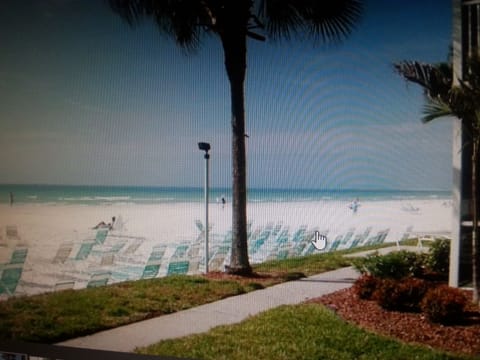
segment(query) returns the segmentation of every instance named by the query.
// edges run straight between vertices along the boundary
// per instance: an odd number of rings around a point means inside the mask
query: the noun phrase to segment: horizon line
[[[410,189],[388,188],[323,188],[301,187],[298,188],[294,187],[271,187],[254,186],[250,187],[247,187],[247,190],[264,190],[289,191],[293,190],[298,191],[322,191],[327,192],[343,191],[359,192],[380,191],[391,192],[389,191],[404,192],[451,192],[453,189]],[[167,185],[117,185],[95,184],[69,184],[47,183],[0,183],[0,186],[4,187],[9,186],[36,186],[65,187],[85,187],[92,188],[96,187],[101,188],[145,188],[168,189],[203,189],[203,186],[189,186]],[[232,190],[232,188],[228,186],[211,186],[210,189],[227,190]]]

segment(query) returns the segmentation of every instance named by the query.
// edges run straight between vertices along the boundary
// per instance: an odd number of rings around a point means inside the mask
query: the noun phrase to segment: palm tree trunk
[[[472,161],[472,189],[473,207],[472,211],[473,213],[472,242],[472,271],[473,289],[474,287],[473,296],[473,301],[475,304],[479,304],[480,294],[480,288],[479,284],[480,278],[480,268],[478,260],[478,215],[477,186],[476,174],[477,170],[477,163],[480,139],[476,135],[473,140]]]
[[[230,82],[232,115],[231,123],[232,131],[232,246],[230,264],[226,269],[227,273],[245,275],[251,274],[252,270],[249,263],[247,237],[247,221],[246,210],[247,200],[246,177],[245,129],[245,111],[244,84],[246,72],[246,33],[242,33],[237,27],[230,32],[226,32],[221,38],[224,51],[226,71]]]

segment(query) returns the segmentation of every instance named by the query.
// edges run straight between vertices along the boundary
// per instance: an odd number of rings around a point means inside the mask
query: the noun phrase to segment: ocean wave
[[[126,201],[131,200],[131,196],[109,196],[111,197],[105,196],[82,196],[80,197],[59,197],[58,200],[60,201],[64,201],[73,202],[78,201],[82,202],[87,201],[94,201],[99,202],[97,201],[109,202]]]
[[[94,198],[95,200],[110,201],[124,201],[131,200],[131,197],[129,196],[95,196]]]
[[[146,198],[134,198],[130,199],[131,201],[136,202],[166,202],[179,201],[179,199],[172,197],[148,197]]]
[[[84,196],[82,197],[59,197],[58,200],[61,201],[95,201],[95,197],[92,197]]]

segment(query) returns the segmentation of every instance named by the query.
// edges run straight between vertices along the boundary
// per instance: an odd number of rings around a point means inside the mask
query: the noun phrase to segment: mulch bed
[[[352,287],[318,298],[309,300],[308,303],[321,303],[334,311],[343,319],[360,327],[382,335],[396,338],[404,342],[421,344],[434,348],[459,354],[464,354],[476,356],[480,356],[480,312],[478,307],[469,304],[467,311],[467,317],[461,324],[449,326],[431,323],[422,313],[409,313],[383,310],[375,301],[359,299],[354,293]],[[471,299],[471,292],[466,292],[467,296]]]

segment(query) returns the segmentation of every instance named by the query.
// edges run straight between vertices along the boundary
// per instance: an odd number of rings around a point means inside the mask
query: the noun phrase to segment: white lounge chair
[[[432,235],[428,234],[423,234],[425,235],[418,236],[418,240],[417,245],[419,248],[423,248],[423,242],[426,241],[433,242],[437,239]]]

